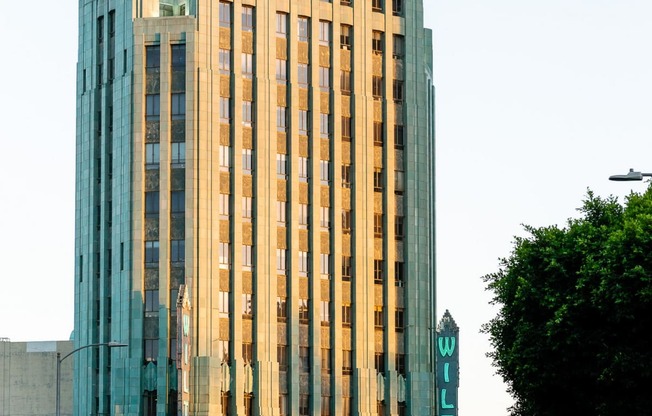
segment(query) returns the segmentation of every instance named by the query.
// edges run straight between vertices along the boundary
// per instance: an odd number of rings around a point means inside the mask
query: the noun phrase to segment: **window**
[[[158,354],[158,339],[144,339],[144,357],[145,361],[150,362],[156,362]]]
[[[287,38],[287,27],[288,15],[285,13],[277,12],[276,17],[276,33],[278,37]]]
[[[231,151],[230,146],[220,145],[219,150],[219,160],[220,170],[223,171],[229,171],[231,167],[231,159],[230,155]]]
[[[345,188],[350,188],[351,186],[351,178],[352,180],[351,173],[351,165],[342,165],[342,187]]]
[[[278,249],[276,250],[277,254],[277,274],[284,275],[286,274],[287,270],[287,257],[286,259],[287,250],[285,249]]]
[[[343,233],[347,234],[351,232],[351,211],[349,210],[343,210],[342,213],[342,225]]]
[[[398,16],[402,15],[403,7],[402,0],[392,0],[392,9],[393,15]]]
[[[310,348],[308,347],[304,347],[300,346],[299,349],[299,354],[300,362],[299,360],[300,367],[300,371],[303,372],[310,372]]]
[[[178,213],[185,213],[185,191],[171,191],[170,196],[170,203],[171,213],[175,214]]]
[[[309,401],[309,396],[307,395],[303,395],[303,394],[299,396],[299,416],[307,416],[310,414]]]
[[[307,204],[299,204],[299,228],[302,229],[307,229],[309,225],[309,205]]]
[[[219,25],[222,27],[231,27],[231,3],[227,2],[219,2]]]
[[[253,216],[253,198],[249,197],[243,197],[242,200],[242,216],[244,221],[246,222],[250,222]]]
[[[396,353],[396,361],[395,363],[396,367],[396,371],[400,374],[405,375],[406,370],[405,355],[405,354]]]
[[[345,281],[350,281],[351,277],[352,269],[352,260],[350,256],[343,256],[342,259],[342,280]]]
[[[404,85],[403,81],[398,80],[394,80],[393,83],[393,95],[394,101],[403,101],[404,99]]]
[[[379,146],[383,146],[384,140],[384,124],[381,122],[374,122],[373,127],[373,135],[374,145]]]
[[[382,237],[383,235],[383,215],[379,213],[374,213],[374,233],[375,237]]]
[[[242,317],[246,319],[251,319],[253,316],[253,295],[251,294],[242,294]]]
[[[319,31],[320,29],[319,38],[320,44],[325,45],[330,45],[331,33],[331,23],[327,21],[320,21],[319,24]]]
[[[231,70],[231,51],[227,49],[219,49],[219,72],[222,74],[229,74]]]
[[[287,80],[287,60],[283,59],[276,59],[276,81],[282,84],[286,84]]]
[[[404,55],[405,49],[405,44],[404,37],[401,35],[393,35],[393,58],[397,59],[401,59]]]
[[[230,99],[227,97],[220,97],[220,122],[223,123],[229,123],[230,121]]]
[[[332,365],[331,352],[329,348],[322,348],[322,357],[321,362],[322,372],[329,374],[331,373]],[[325,400],[328,405],[329,402],[328,397],[322,397],[322,416],[323,414],[323,407],[324,399],[327,399]]]
[[[372,79],[372,94],[374,98],[374,99],[378,99],[382,98],[383,92],[383,78],[379,76],[373,76]]]
[[[242,245],[242,265],[243,269],[247,270],[251,270],[253,266],[253,246],[249,245]]]
[[[146,121],[158,121],[160,116],[160,94],[149,94],[145,96],[146,98]]]
[[[321,301],[320,306],[320,311],[321,325],[324,326],[329,326],[330,324],[330,302],[328,301]]]
[[[330,229],[330,208],[328,207],[320,207],[320,225],[322,229],[322,230],[326,230]]]
[[[185,167],[185,142],[172,142],[171,145],[171,163],[172,167]]]
[[[219,242],[219,265],[220,269],[229,269],[231,262],[230,243],[224,242]]]
[[[402,240],[404,236],[404,217],[402,216],[395,216],[395,238],[398,240]]]
[[[404,309],[400,308],[402,309],[396,309],[395,314],[395,328],[396,332],[403,332],[404,326]]]
[[[325,113],[320,113],[320,135],[322,138],[329,139],[331,135],[330,115]]]
[[[219,211],[220,219],[228,219],[230,213],[229,194],[219,194],[219,198],[218,202],[219,206]]]
[[[351,50],[352,44],[352,27],[348,25],[341,25],[340,38],[341,49],[350,50]]]
[[[320,160],[320,176],[321,184],[324,185],[329,185],[330,181],[330,162],[326,160]]]
[[[229,292],[225,291],[219,291],[218,294],[218,306],[219,316],[223,318],[228,318],[229,316],[230,309],[229,304]]]
[[[309,29],[309,18],[300,16],[298,19],[298,29],[297,27],[298,39],[300,41],[305,42],[309,41],[310,34]]]
[[[249,343],[243,343],[242,346],[242,357],[244,361],[249,363],[253,362],[253,344]]]
[[[159,143],[147,143],[145,146],[146,169],[158,169],[159,165],[160,155],[160,147]]]
[[[309,300],[300,298],[299,301],[299,322],[303,324],[307,324],[309,321]]]
[[[300,276],[307,276],[309,268],[309,253],[307,252],[299,251],[299,265],[298,263],[299,268],[299,272]]]
[[[351,305],[349,304],[344,304],[342,307],[342,322],[343,326],[348,327],[350,327],[352,323],[352,314]]]
[[[308,111],[306,110],[299,110],[298,117],[299,115],[299,121],[298,119],[299,127],[299,134],[304,135],[308,135],[309,126],[309,122]]]
[[[384,373],[385,371],[385,358],[384,353],[380,352],[376,352],[375,354],[374,365],[376,370],[380,373]]]
[[[321,90],[324,91],[328,91],[330,88],[330,68],[326,67],[321,67],[320,65],[319,70],[319,85]]]
[[[279,401],[280,415],[283,416],[288,416],[289,414],[288,396],[286,395],[280,395],[279,397]]]
[[[382,0],[372,0],[372,10],[376,12],[382,12],[383,9],[383,5]]]
[[[253,170],[254,170],[253,161],[253,150],[251,149],[243,149],[242,152],[242,167],[243,173],[248,174],[252,174]]]
[[[384,36],[383,32],[377,31],[373,31],[372,36],[372,51],[376,54],[382,54],[384,50]]]
[[[277,154],[276,162],[277,168],[277,177],[280,179],[286,179],[287,177],[287,155],[283,154]]]
[[[374,260],[374,283],[378,284],[382,284],[383,282],[383,261],[381,260]]]
[[[353,360],[352,355],[352,351],[350,350],[343,350],[342,353],[343,353],[342,358],[342,374],[347,375],[353,374],[352,373],[352,362]]]
[[[171,46],[171,66],[174,71],[181,71],[185,70],[186,64],[186,49],[185,44],[175,44]]]
[[[145,316],[147,317],[158,316],[159,308],[159,290],[145,290]]]
[[[405,277],[404,272],[404,262],[395,262],[395,285],[398,286],[403,286]]]
[[[350,95],[351,93],[351,71],[347,70],[341,70],[340,75],[340,83],[341,93],[344,95]]]
[[[277,131],[282,132],[287,132],[287,107],[282,106],[278,106],[277,109]]]
[[[159,241],[145,241],[145,261],[146,265],[150,265],[157,266],[159,259]]]
[[[242,124],[246,126],[251,126],[253,122],[253,102],[249,101],[243,101],[242,104]]]
[[[254,8],[249,6],[243,6],[242,9],[242,30],[245,31],[253,31],[254,25]]]
[[[383,188],[383,174],[382,170],[378,169],[377,168],[374,172],[373,176],[374,180],[374,191],[378,192],[382,192]]]
[[[103,42],[104,38],[104,18],[105,17],[101,16],[97,18],[97,40],[99,43]]]
[[[242,53],[241,62],[242,60],[241,69],[243,78],[252,78],[254,70],[253,65],[253,54],[246,53]]]
[[[159,212],[159,191],[153,191],[151,192],[145,192],[145,217],[154,217],[158,216]]]
[[[160,68],[160,46],[146,46],[146,68]]]
[[[404,142],[404,127],[401,125],[395,125],[394,128],[394,143],[396,148],[403,148]]]
[[[374,327],[382,329],[384,326],[384,314],[382,306],[375,306],[374,311]]]
[[[305,88],[308,86],[309,78],[308,64],[303,63],[299,63],[298,66],[298,82],[299,86]]]
[[[285,322],[287,319],[288,314],[287,307],[287,299],[284,297],[277,297],[277,318],[279,322]]]
[[[288,349],[286,345],[277,345],[277,361],[279,365],[279,370],[282,371],[287,371],[288,367]]]
[[[299,181],[302,182],[307,182],[309,177],[309,169],[308,158],[304,157],[299,157],[299,162],[298,166],[299,172]]]
[[[324,253],[320,254],[320,266],[321,278],[327,280],[331,279],[330,278],[331,273],[330,260],[330,254],[327,254]]]
[[[285,227],[286,225],[286,202],[284,201],[277,201],[277,225],[280,226]]]

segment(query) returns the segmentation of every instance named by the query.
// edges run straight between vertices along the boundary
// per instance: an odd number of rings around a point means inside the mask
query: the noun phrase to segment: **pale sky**
[[[575,216],[588,187],[601,196],[623,196],[632,190],[642,192],[646,186],[639,182],[609,182],[608,176],[631,168],[652,172],[652,24],[652,1],[640,0],[425,0],[426,26],[434,30],[437,139],[437,219],[438,321],[448,308],[460,328],[460,416],[502,416],[512,402],[485,354],[491,349],[487,337],[479,333],[480,326],[496,315],[480,277],[498,269],[498,258],[510,255],[514,235],[524,235],[521,224],[540,226],[564,223]],[[77,1],[38,2],[38,6],[1,0],[0,35],[4,39],[0,78],[0,255],[0,336],[16,341],[67,339],[73,328],[75,114],[75,73],[77,41]]]

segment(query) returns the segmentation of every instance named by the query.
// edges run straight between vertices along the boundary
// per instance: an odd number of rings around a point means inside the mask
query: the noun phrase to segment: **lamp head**
[[[637,172],[630,168],[629,172],[627,174],[623,175],[613,175],[609,177],[609,180],[616,181],[640,181],[642,180],[644,175],[640,172]]]

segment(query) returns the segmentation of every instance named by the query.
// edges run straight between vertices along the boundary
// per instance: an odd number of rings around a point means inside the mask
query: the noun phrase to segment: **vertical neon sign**
[[[458,416],[458,399],[457,395],[459,384],[459,352],[458,347],[459,329],[447,309],[443,317],[439,323],[437,328],[436,357],[438,402],[437,407],[437,416]]]

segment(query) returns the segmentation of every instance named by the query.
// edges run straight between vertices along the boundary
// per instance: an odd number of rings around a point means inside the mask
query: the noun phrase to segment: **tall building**
[[[74,408],[77,415],[430,415],[436,410],[435,365],[434,99],[431,31],[424,29],[422,0],[347,0],[321,1],[263,0],[209,1],[187,0],[80,0],[77,112],[75,346],[116,340],[130,345],[127,349],[89,348],[75,354]]]

